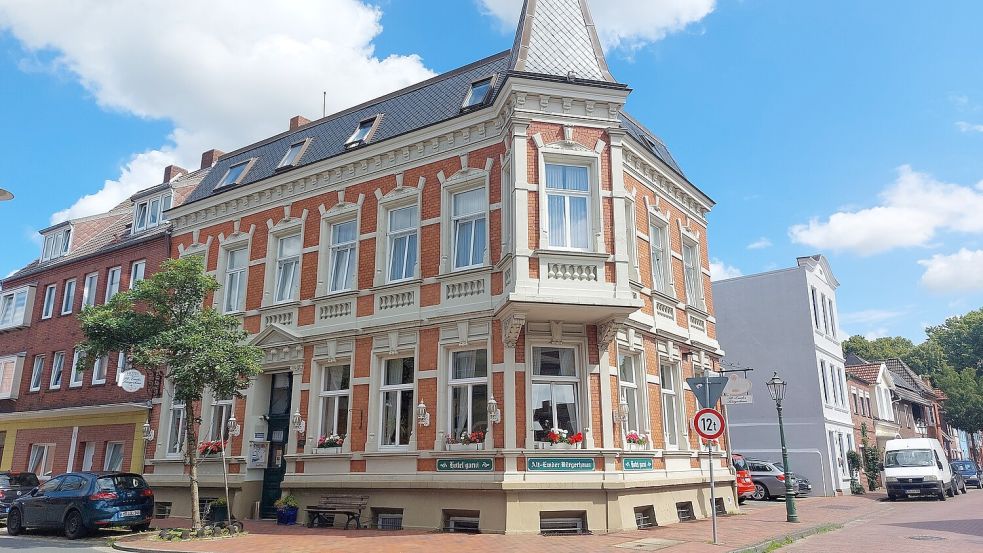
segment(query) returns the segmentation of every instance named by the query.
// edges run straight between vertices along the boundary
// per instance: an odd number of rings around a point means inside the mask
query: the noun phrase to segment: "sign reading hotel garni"
[[[649,471],[653,470],[653,462],[652,458],[642,457],[625,457],[622,462],[624,471]]]
[[[527,459],[527,470],[532,471],[547,471],[562,472],[591,471],[595,470],[595,462],[593,458],[575,457],[566,458],[556,457],[531,457]]]
[[[494,464],[492,458],[446,458],[444,459],[438,459],[436,465],[437,472],[489,472],[493,470]]]

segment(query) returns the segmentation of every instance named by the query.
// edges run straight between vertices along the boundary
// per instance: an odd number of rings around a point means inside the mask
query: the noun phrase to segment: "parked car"
[[[755,491],[755,487],[750,475],[748,464],[743,455],[734,453],[732,456],[732,463],[735,470],[738,499],[739,504],[743,504],[747,498],[751,497]]]
[[[952,471],[953,477],[953,483],[954,493],[957,494],[961,491],[963,494],[967,493],[967,488],[965,480],[962,474],[954,470]]]
[[[25,472],[21,473],[17,472],[0,472],[0,520],[5,519],[12,503],[17,498],[29,492],[40,485],[38,478],[34,473]]]
[[[798,487],[797,491],[798,495],[804,495],[811,492],[813,488],[810,481],[804,476],[794,472],[789,473],[798,483]],[[784,472],[784,467],[782,463],[773,463],[779,470]]]
[[[748,459],[748,463],[751,474],[752,481],[755,486],[755,490],[751,497],[756,500],[763,500],[778,496],[786,496],[785,473],[777,467],[775,463],[769,461],[752,459]],[[798,484],[797,480],[791,476],[793,495],[797,494]]]
[[[154,494],[141,475],[121,472],[75,472],[56,476],[30,492],[14,500],[7,517],[7,530],[9,535],[17,535],[28,528],[63,528],[68,539],[77,539],[100,527],[127,527],[139,531],[147,529],[153,516],[154,504]]]
[[[974,461],[970,460],[959,460],[951,462],[951,467],[954,474],[957,473],[962,476],[967,486],[974,486],[979,489],[983,489],[983,477],[981,477],[981,471]]]
[[[883,464],[885,483],[889,500],[914,496],[933,496],[942,501],[946,501],[946,496],[954,497],[956,488],[950,464],[942,461],[947,457],[938,440],[927,438],[887,440]]]

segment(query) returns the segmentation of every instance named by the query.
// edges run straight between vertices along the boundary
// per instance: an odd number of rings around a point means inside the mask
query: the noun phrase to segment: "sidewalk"
[[[132,536],[117,542],[116,548],[129,551],[153,551],[207,553],[268,553],[277,552],[302,553],[326,552],[371,553],[382,551],[397,553],[433,553],[445,551],[476,553],[508,551],[563,553],[643,551],[663,550],[671,553],[710,552],[722,553],[777,539],[827,524],[840,524],[884,510],[888,506],[881,502],[882,494],[873,493],[863,496],[849,496],[829,498],[806,498],[798,501],[799,524],[786,524],[784,501],[748,502],[743,514],[718,517],[718,546],[711,545],[711,523],[709,519],[668,525],[647,530],[598,535],[573,536],[509,535],[482,534],[478,535],[403,531],[312,529],[301,526],[279,526],[267,521],[245,521],[248,535],[239,538],[177,543],[162,542],[143,536]],[[158,527],[188,526],[187,520],[172,519],[159,521]]]

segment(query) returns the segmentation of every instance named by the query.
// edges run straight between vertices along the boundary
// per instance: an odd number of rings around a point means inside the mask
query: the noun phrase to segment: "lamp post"
[[[766,383],[772,398],[776,403],[779,424],[785,481],[785,496],[787,515],[787,522],[794,523],[799,522],[794,500],[792,484],[788,459],[788,454],[783,424],[782,409],[782,404],[785,394],[786,384],[775,371],[773,377]]]

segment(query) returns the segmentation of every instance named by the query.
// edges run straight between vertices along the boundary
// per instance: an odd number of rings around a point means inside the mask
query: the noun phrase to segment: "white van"
[[[952,471],[944,451],[937,440],[929,438],[887,440],[883,465],[884,477],[889,500],[894,500],[900,497],[934,496],[943,501],[948,497],[953,497],[956,491]]]

